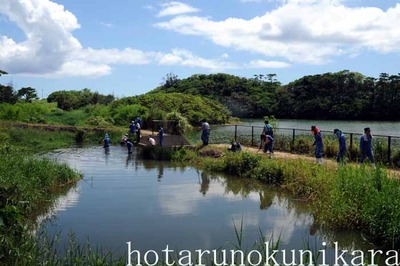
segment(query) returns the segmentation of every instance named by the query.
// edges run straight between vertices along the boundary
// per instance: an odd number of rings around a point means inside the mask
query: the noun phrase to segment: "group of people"
[[[274,139],[273,138],[273,128],[271,124],[270,124],[268,120],[266,120],[264,125],[263,130],[260,136],[260,140],[258,152],[262,151],[261,150],[265,153],[269,152],[269,157],[272,158],[273,156]],[[242,150],[241,145],[240,143],[236,141],[232,141],[231,143],[231,147],[227,149],[229,150],[227,151],[234,151],[232,152],[240,151]]]
[[[373,166],[375,165],[373,150],[371,129],[367,126],[364,130],[364,134],[361,136],[359,145],[360,151],[360,156],[359,163],[362,164],[367,157]],[[266,120],[264,125],[263,130],[260,136],[260,140],[258,152],[262,151],[265,153],[269,153],[270,158],[274,157],[273,156],[274,142],[274,133],[272,125]],[[315,150],[314,152],[317,164],[323,164],[323,141],[322,134],[319,128],[315,126],[311,126],[311,131],[314,138],[313,146],[315,146]],[[336,158],[337,162],[341,164],[345,164],[345,161],[347,150],[346,138],[344,134],[341,130],[336,128],[333,132],[338,140],[339,149]],[[240,151],[241,147],[240,143],[236,141],[232,141],[231,146],[228,150],[231,151]]]
[[[367,157],[373,167],[375,164],[373,153],[372,138],[371,129],[367,126],[364,130],[364,134],[361,136],[359,145],[360,153],[360,158],[359,163],[362,164]],[[322,164],[323,162],[322,156],[323,150],[323,143],[321,131],[315,126],[311,126],[311,130],[314,137],[314,141],[313,145],[315,145],[315,155],[317,163]],[[341,164],[345,164],[345,158],[347,150],[346,138],[342,131],[336,128],[333,132],[336,137],[337,137],[339,146],[339,150],[336,158],[337,162]]]
[[[140,126],[141,126],[140,122],[140,118],[135,122],[133,120],[130,126],[130,131],[133,136],[136,136],[137,142],[140,142],[141,133],[140,132]],[[131,153],[133,144],[130,140],[128,134],[125,134],[122,138],[120,144],[121,142],[121,146],[126,144],[128,148],[128,153]],[[158,141],[160,146],[163,146],[164,140],[164,130],[162,126],[158,126],[158,132],[157,137],[158,135]],[[155,146],[156,145],[156,141],[152,136],[148,136],[147,140],[151,146]],[[132,132],[133,129],[133,134]]]
[[[136,117],[135,120],[131,121],[130,125],[129,126],[130,134],[134,136],[136,136],[136,141],[139,142],[140,142],[141,132],[141,121],[140,117]]]
[[[258,152],[260,152],[262,149],[264,153],[270,152],[269,153],[269,157],[272,158],[273,156],[274,139],[273,138],[273,128],[271,124],[270,124],[268,120],[265,120],[263,130],[260,136],[260,141],[259,148]]]

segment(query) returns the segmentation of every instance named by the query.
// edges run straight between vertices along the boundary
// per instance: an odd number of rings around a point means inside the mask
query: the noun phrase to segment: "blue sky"
[[[127,0],[106,1],[102,0],[0,0],[0,69],[11,73],[0,77],[0,84],[13,83],[15,89],[28,86],[36,88],[39,95],[45,97],[57,90],[79,90],[86,88],[105,94],[113,93],[117,97],[143,94],[158,86],[169,72],[182,79],[195,74],[227,73],[249,78],[256,74],[276,73],[279,81],[284,84],[306,75],[340,71],[346,69],[360,72],[367,76],[378,77],[380,73],[398,74],[400,70],[400,7],[399,1],[339,0],[201,0],[179,1]]]

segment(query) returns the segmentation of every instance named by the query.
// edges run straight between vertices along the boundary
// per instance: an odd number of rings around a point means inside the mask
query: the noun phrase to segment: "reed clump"
[[[36,217],[49,208],[54,198],[61,193],[65,192],[66,186],[73,184],[82,177],[80,174],[67,166],[52,160],[22,153],[17,148],[10,146],[5,146],[0,148],[0,155],[2,162],[0,166],[0,261],[7,263],[4,265],[12,265],[22,257],[30,254],[32,248],[31,233]]]
[[[227,173],[242,178],[248,178],[257,179],[285,190],[294,196],[309,201],[314,211],[317,222],[321,225],[331,228],[338,228],[355,229],[361,231],[377,244],[387,247],[400,247],[400,241],[400,184],[399,180],[391,176],[388,171],[380,167],[375,168],[355,165],[338,166],[337,169],[327,165],[318,165],[309,161],[298,159],[294,160],[272,159],[249,152],[241,152],[237,153],[227,153],[220,158],[199,158],[195,162],[191,153],[190,161],[207,170]],[[185,159],[180,157],[181,162]]]

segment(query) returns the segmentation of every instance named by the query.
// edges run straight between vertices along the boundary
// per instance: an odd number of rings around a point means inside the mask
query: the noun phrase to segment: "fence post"
[[[352,148],[353,144],[353,133],[350,133],[350,148]]]
[[[235,132],[234,139],[236,143],[237,140],[237,125],[235,125]]]
[[[252,131],[251,142],[251,146],[255,145],[254,144],[254,126],[252,126]]]
[[[292,132],[292,144],[291,151],[295,150],[294,149],[295,139],[295,129],[293,129]]]
[[[391,136],[388,136],[388,162],[390,165],[391,161]]]

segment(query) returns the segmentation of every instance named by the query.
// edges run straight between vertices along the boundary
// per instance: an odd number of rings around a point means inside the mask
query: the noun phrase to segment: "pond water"
[[[288,119],[278,119],[278,128],[290,128],[310,130],[311,126],[315,125],[324,131],[329,131],[333,132],[334,128],[338,128],[345,132],[352,133],[356,133],[363,134],[363,129],[366,127],[370,127],[373,134],[377,135],[381,135],[400,136],[400,121],[360,121],[338,120],[310,120]],[[264,124],[263,119],[243,119],[241,125],[258,126],[263,126]]]
[[[151,250],[160,251],[167,246],[175,250],[214,249],[223,246],[229,248],[233,246],[227,242],[237,243],[234,228],[234,223],[239,228],[242,221],[244,245],[249,248],[255,241],[260,239],[260,231],[268,241],[272,236],[276,241],[280,235],[279,250],[305,249],[305,242],[309,242],[311,247],[322,248],[322,241],[328,242],[328,253],[333,254],[332,243],[337,242],[341,249],[367,249],[371,247],[358,234],[351,232],[337,232],[318,229],[313,223],[313,217],[304,202],[291,198],[278,191],[254,181],[229,178],[204,172],[191,167],[177,167],[168,162],[139,160],[137,148],[131,156],[121,147],[112,147],[108,155],[99,147],[60,150],[49,155],[75,168],[84,174],[84,178],[64,196],[58,199],[53,209],[42,222],[42,228],[51,234],[60,233],[63,241],[67,241],[69,232],[74,232],[78,241],[84,242],[89,238],[92,246],[100,246],[105,250],[112,250],[115,254],[124,255],[128,251],[126,242],[131,241],[134,248],[142,251]]]

